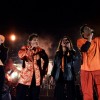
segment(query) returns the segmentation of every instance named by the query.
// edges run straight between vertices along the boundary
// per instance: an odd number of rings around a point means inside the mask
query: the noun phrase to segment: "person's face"
[[[30,45],[33,47],[37,47],[39,44],[38,38],[36,37],[31,40],[33,41],[30,41]]]
[[[62,47],[68,47],[69,49],[70,45],[70,41],[66,38],[63,38],[61,43]]]
[[[94,30],[89,27],[85,26],[83,31],[85,32],[83,32],[84,38],[88,38],[88,37],[91,33],[91,32]]]

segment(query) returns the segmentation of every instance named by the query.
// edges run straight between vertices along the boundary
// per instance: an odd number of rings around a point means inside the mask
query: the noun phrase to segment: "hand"
[[[69,50],[71,50],[71,46],[70,43],[67,43],[66,45]]]
[[[3,63],[0,58],[0,65],[3,66]]]
[[[91,33],[88,37],[88,41],[91,42],[93,37],[93,33]]]

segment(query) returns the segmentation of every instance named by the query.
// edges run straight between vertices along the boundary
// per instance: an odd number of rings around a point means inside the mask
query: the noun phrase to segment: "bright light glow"
[[[20,77],[20,72],[18,71],[13,71],[11,70],[6,73],[6,77],[8,81],[13,83],[17,83]]]
[[[14,41],[16,40],[16,37],[13,33],[11,36],[11,40]]]
[[[18,73],[17,72],[13,72],[11,75],[12,80],[13,79],[17,77],[18,77]]]

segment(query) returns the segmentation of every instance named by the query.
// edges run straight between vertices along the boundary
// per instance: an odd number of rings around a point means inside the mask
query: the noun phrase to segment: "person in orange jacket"
[[[80,29],[80,31],[82,38],[78,39],[77,41],[77,45],[82,55],[82,62],[80,71],[81,87],[83,95],[83,100],[94,100],[93,98],[94,88],[98,98],[98,100],[100,100],[100,37],[96,37],[92,36],[94,35],[94,30],[86,25],[83,25]]]
[[[21,60],[23,60],[23,68],[21,72],[20,77],[16,91],[16,99],[19,100],[26,100],[26,95],[29,95],[29,100],[39,100],[40,86],[42,82],[42,80],[46,73],[46,70],[48,66],[48,57],[44,49],[40,48],[39,46],[38,35],[34,33],[35,34],[30,35],[28,41],[28,45],[24,46],[21,46],[23,47],[19,50],[18,55]],[[43,62],[43,67],[41,61],[41,59]]]

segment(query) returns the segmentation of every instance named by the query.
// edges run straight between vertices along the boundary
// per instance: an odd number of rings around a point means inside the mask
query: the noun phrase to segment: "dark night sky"
[[[31,34],[32,32],[36,32],[43,35],[44,34],[48,34],[55,37],[56,36],[58,36],[58,38],[62,35],[66,33],[68,33],[71,37],[75,37],[75,40],[78,36],[79,38],[79,30],[80,26],[86,23],[93,27],[94,28],[96,28],[97,33],[95,34],[98,34],[100,23],[100,9],[99,2],[95,1],[81,0],[80,1],[74,0],[68,0],[65,2],[58,1],[52,2],[51,0],[49,1],[45,1],[31,0],[33,1],[27,0],[3,0],[3,2],[0,2],[0,33],[5,35],[10,33],[11,32],[15,32],[18,34],[24,34],[26,33]],[[74,36],[73,35],[74,33]]]
[[[10,47],[10,45],[14,52],[18,50],[24,44],[26,40],[28,35],[34,32],[36,32],[40,35],[42,43],[41,46],[45,48],[50,58],[52,58],[56,49],[58,44],[57,44],[61,36],[62,36],[65,34],[67,34],[72,40],[76,47],[76,39],[80,37],[79,30],[80,26],[86,23],[95,29],[95,35],[99,35],[100,29],[100,9],[99,2],[95,1],[81,0],[80,1],[74,0],[66,0],[66,2],[57,1],[53,2],[50,0],[42,1],[44,0],[38,1],[39,0],[34,1],[24,0],[23,1],[19,0],[7,0],[9,1],[3,0],[3,2],[0,2],[0,33],[5,35],[7,39],[8,46],[9,47]],[[15,32],[18,38],[16,42],[15,40],[15,43],[10,43],[8,37],[11,32]],[[17,58],[17,54],[13,56],[16,56]]]
[[[1,11],[0,18],[0,31],[5,33],[11,30],[16,30],[24,33],[25,32],[31,33],[32,32],[37,31],[35,32],[47,31],[52,33],[55,32],[62,32],[66,30],[68,30],[72,27],[76,27],[76,25],[79,29],[79,26],[85,23],[93,24],[93,25],[100,22],[99,17],[100,17],[99,10],[100,10],[99,3],[96,1],[91,1],[91,2],[87,0],[81,1],[83,0],[78,1],[74,0],[67,0],[66,3],[64,2],[59,1],[55,2],[49,1],[47,0],[47,2],[45,1],[43,2],[42,0],[41,2],[37,0],[33,2],[28,0],[22,0],[24,1],[18,0],[11,0],[13,1],[7,0],[9,1],[4,0],[1,4],[0,2],[0,13]]]

